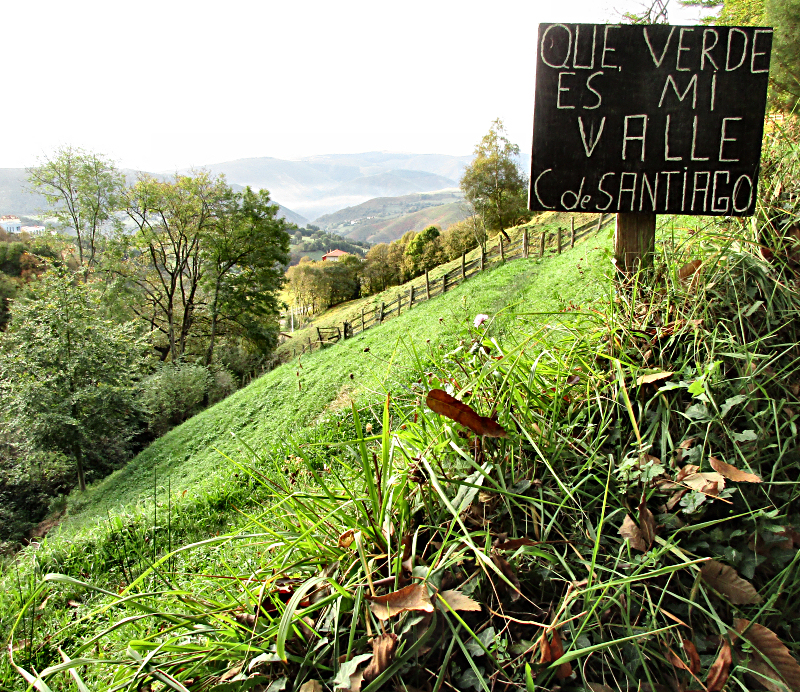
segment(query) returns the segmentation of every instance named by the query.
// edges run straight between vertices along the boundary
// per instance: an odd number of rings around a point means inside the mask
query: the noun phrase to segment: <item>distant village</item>
[[[4,215],[0,217],[0,227],[5,233],[18,234],[27,234],[32,237],[41,236],[46,233],[46,227],[42,225],[23,225],[19,217],[12,215]]]

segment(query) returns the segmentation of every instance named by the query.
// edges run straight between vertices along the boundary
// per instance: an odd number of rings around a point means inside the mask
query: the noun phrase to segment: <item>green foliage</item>
[[[497,118],[475,149],[475,159],[465,170],[460,183],[466,198],[483,222],[487,230],[496,232],[514,225],[530,216],[527,210],[527,182],[518,165],[519,147],[508,140],[502,121]]]
[[[13,321],[0,341],[0,400],[6,425],[19,433],[30,450],[54,450],[73,456],[77,469],[78,482],[82,490],[86,487],[84,465],[91,472],[98,454],[112,464],[122,461],[128,453],[130,440],[138,424],[139,409],[135,397],[135,382],[141,374],[145,346],[133,323],[117,324],[105,319],[101,295],[95,286],[76,282],[76,277],[64,269],[44,274],[40,280],[29,285],[25,295],[15,303]]]
[[[405,249],[405,256],[407,260],[411,277],[417,276],[433,268],[444,261],[444,257],[440,238],[441,232],[437,226],[431,225],[416,235],[408,244]]]
[[[66,146],[59,149],[51,156],[45,157],[38,166],[28,169],[28,180],[34,190],[42,194],[50,206],[47,214],[53,216],[64,230],[72,230],[76,234],[80,266],[85,268],[87,274],[94,266],[103,228],[116,226],[114,214],[120,207],[120,196],[124,179],[113,163],[100,155],[73,146]]]
[[[153,374],[141,381],[141,404],[149,416],[149,427],[156,436],[161,436],[171,428],[179,424],[200,410],[207,396],[212,383],[212,376],[208,369],[201,365],[182,362],[165,363]]]

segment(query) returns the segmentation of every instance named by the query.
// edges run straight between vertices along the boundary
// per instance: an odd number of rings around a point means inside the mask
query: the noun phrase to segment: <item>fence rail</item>
[[[615,218],[613,214],[600,214],[596,219],[576,227],[573,221],[569,229],[564,228],[536,233],[527,228],[523,229],[523,237],[511,241],[501,233],[497,238],[497,244],[485,251],[481,248],[477,257],[467,261],[466,253],[462,254],[460,265],[435,278],[431,278],[427,272],[417,280],[398,288],[396,296],[388,302],[383,301],[372,308],[362,308],[361,314],[356,316],[353,321],[330,327],[316,327],[317,341],[307,338],[305,343],[298,339],[297,344],[266,362],[250,375],[250,380],[316,348],[320,349],[353,337],[381,324],[385,321],[420,303],[445,293],[472,276],[498,264],[515,259],[535,257],[543,257],[548,250],[558,254],[573,247],[576,241],[609,225]],[[285,333],[285,337],[294,338]]]

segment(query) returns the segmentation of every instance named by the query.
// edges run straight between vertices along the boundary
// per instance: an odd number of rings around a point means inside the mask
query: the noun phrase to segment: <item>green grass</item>
[[[237,689],[273,683],[294,690],[312,679],[333,687],[334,678],[371,654],[370,638],[382,630],[396,634],[399,647],[388,668],[362,690],[373,692],[398,671],[406,685],[488,690],[498,684],[549,690],[573,663],[563,689],[636,689],[674,679],[691,686],[690,676],[668,660],[698,648],[702,681],[726,639],[734,646],[730,683],[749,690],[749,671],[761,665],[733,632],[737,617],[769,628],[792,649],[797,649],[797,552],[785,547],[797,503],[796,392],[800,298],[776,279],[773,268],[712,231],[696,238],[679,225],[661,232],[667,248],[655,276],[623,288],[610,283],[609,230],[556,258],[508,262],[361,335],[280,368],[159,440],[122,472],[94,488],[58,535],[22,557],[18,586],[9,570],[0,600],[1,625],[14,627],[15,660],[56,689],[85,684],[91,689]],[[422,402],[429,388],[447,389],[484,416],[495,414],[508,439],[481,439],[432,411]],[[407,561],[437,607],[428,625],[414,611],[378,622],[365,597],[398,589],[411,577]],[[764,480],[675,495],[680,470],[693,463],[709,474],[712,455]],[[701,573],[700,566],[713,557],[753,583],[745,597]],[[437,600],[437,590],[473,599],[482,612],[460,611]],[[705,261],[695,281],[680,281],[676,270],[696,256]],[[637,385],[638,376],[660,372],[667,386]],[[17,688],[21,679],[0,661],[4,686]],[[42,672],[62,659],[56,645],[76,661]],[[492,316],[480,329],[471,325],[477,312]],[[764,629],[743,634],[756,648]],[[624,538],[632,523],[643,535]],[[551,653],[559,639],[566,654]]]
[[[444,295],[423,303],[380,326],[343,343],[312,353],[269,373],[160,438],[120,470],[91,487],[84,497],[74,497],[69,517],[61,527],[61,532],[74,533],[86,524],[105,519],[107,512],[133,506],[152,495],[153,473],[158,478],[170,477],[174,492],[216,484],[233,470],[221,464],[218,449],[227,452],[239,451],[233,435],[261,450],[295,431],[316,423],[333,401],[339,407],[348,406],[348,396],[359,400],[381,389],[390,390],[403,381],[414,361],[413,347],[423,353],[430,348],[451,347],[462,332],[464,323],[480,313],[493,315],[502,311],[494,328],[501,331],[520,313],[561,311],[571,302],[578,304],[600,297],[610,265],[607,258],[608,232],[604,230],[604,237],[579,244],[573,251],[543,260],[517,260],[478,275]],[[338,312],[327,316],[333,322],[341,316]]]

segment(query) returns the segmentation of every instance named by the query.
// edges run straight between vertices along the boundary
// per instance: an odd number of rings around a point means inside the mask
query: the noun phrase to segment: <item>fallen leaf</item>
[[[390,666],[393,661],[397,646],[397,635],[393,633],[385,633],[376,637],[372,640],[373,652],[373,657],[369,664],[363,671],[363,680],[367,682],[371,682],[375,679]]]
[[[685,264],[679,269],[678,276],[681,281],[685,280],[689,278],[695,274],[702,264],[702,260],[696,259],[692,261]]]
[[[619,534],[625,539],[629,540],[631,548],[638,550],[642,552],[647,552],[648,548],[640,529],[630,515],[627,515],[622,525],[619,530]]]
[[[574,385],[578,384],[580,381],[580,376],[576,374],[571,376],[567,379],[566,384],[571,386]]]
[[[348,548],[354,542],[355,538],[355,529],[351,528],[341,534],[338,540],[338,547],[343,548]]]
[[[639,507],[639,527],[644,541],[648,549],[652,547],[655,537],[656,522],[652,513],[643,501]]]
[[[684,670],[688,671],[691,669],[686,664],[671,648],[667,647],[667,651],[665,656],[668,662],[676,668],[680,670]]]
[[[716,472],[699,472],[688,475],[681,481],[693,490],[709,495],[716,496],[725,488],[725,480],[723,476]]]
[[[684,639],[682,643],[684,650],[689,658],[690,666],[689,670],[693,675],[697,675],[700,671],[701,665],[699,654],[693,642],[689,640]]]
[[[736,630],[740,635],[747,629],[745,636],[751,645],[755,659],[750,665],[769,679],[779,674],[782,682],[791,690],[800,690],[800,666],[774,632],[764,626],[742,619],[737,619],[733,621]],[[779,686],[773,684],[771,689],[767,680],[759,679],[768,689],[781,690]]]
[[[426,399],[426,405],[433,411],[465,426],[477,434],[482,436],[506,438],[507,434],[505,430],[491,418],[478,415],[471,407],[453,397],[443,390],[439,389],[431,389]]]
[[[672,495],[666,504],[668,511],[670,511],[677,505],[680,500],[690,490],[683,488]]]
[[[547,638],[546,630],[543,630],[540,638],[537,643],[540,651],[539,662],[540,665],[544,665],[548,664],[553,660],[551,650],[550,644]]]
[[[757,475],[743,471],[734,466],[716,458],[711,456],[709,460],[713,469],[725,478],[737,482],[761,483],[762,479]]]
[[[640,376],[636,381],[636,385],[640,386],[644,384],[648,384],[662,380],[671,377],[675,372],[669,371],[662,372]]]
[[[68,600],[67,603],[69,607],[74,608],[79,608],[82,604],[74,600]]]
[[[458,590],[448,590],[439,592],[438,597],[445,601],[452,610],[459,611],[481,611],[481,605]]]
[[[717,658],[709,669],[706,684],[708,692],[722,692],[723,689],[728,679],[730,668],[732,664],[732,653],[730,645],[725,639],[723,643]]]
[[[323,692],[323,688],[321,682],[316,680],[309,680],[302,684],[297,692]]]
[[[492,557],[493,562],[513,585],[513,589],[508,586],[505,582],[501,582],[498,586],[501,590],[507,593],[512,601],[518,600],[521,594],[519,590],[521,585],[517,576],[510,563],[500,556],[495,554]]]
[[[360,692],[361,684],[363,677],[363,673],[357,670],[358,666],[365,661],[373,657],[373,653],[368,653],[355,656],[349,661],[342,663],[336,676],[333,681],[332,686],[334,690],[340,689],[349,690],[352,692]]]
[[[558,630],[553,630],[553,635],[552,640],[550,643],[550,650],[553,661],[557,660],[564,655],[564,650],[560,635]],[[556,671],[556,677],[561,680],[569,678],[572,674],[572,668],[570,663],[566,662],[559,665]]]
[[[752,604],[758,604],[763,600],[751,583],[740,577],[734,568],[714,560],[710,560],[703,564],[700,571],[702,579],[710,586],[720,593],[727,597],[730,602],[735,605]]]
[[[385,620],[405,611],[416,611],[433,612],[433,606],[425,584],[417,583],[405,587],[397,591],[384,595],[375,597],[367,596],[372,611],[378,619]]]
[[[522,546],[534,546],[540,544],[538,542],[526,537],[509,539],[499,543],[494,547],[498,550],[514,550]]]
[[[699,466],[690,464],[681,468],[678,472],[675,478],[675,482],[681,482],[686,477],[694,474],[699,471]]]
[[[684,440],[679,444],[678,449],[682,450],[686,450],[690,448],[694,443],[696,439],[695,437],[691,437]]]

